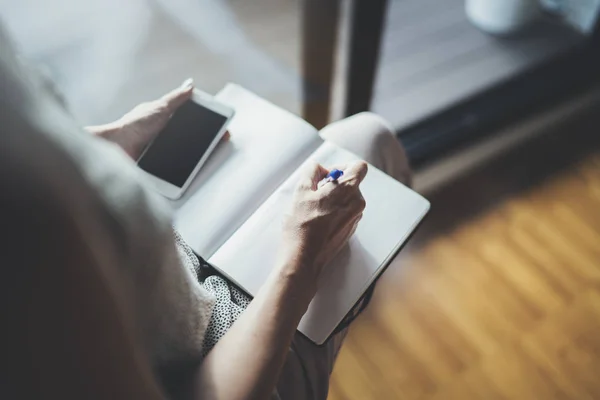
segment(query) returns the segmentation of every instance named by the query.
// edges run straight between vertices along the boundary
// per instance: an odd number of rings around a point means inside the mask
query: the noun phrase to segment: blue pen
[[[318,183],[318,187],[320,187],[326,184],[327,183],[337,181],[344,173],[342,170],[334,169],[329,172],[327,176]]]
[[[334,169],[330,171],[327,177],[327,179],[330,179],[330,181],[335,181],[341,177],[344,173],[342,170]]]

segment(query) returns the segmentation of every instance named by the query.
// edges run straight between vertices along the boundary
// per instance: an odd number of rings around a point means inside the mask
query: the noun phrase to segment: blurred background
[[[320,127],[336,119],[369,109],[387,117],[406,146],[416,172],[415,187],[432,201],[432,211],[422,228],[382,277],[371,305],[355,323],[333,373],[330,399],[600,399],[600,133],[600,57],[599,0],[127,0],[0,0],[0,15],[24,58],[54,81],[75,116],[83,125],[111,122],[142,101],[155,98],[191,76],[202,90],[215,93],[228,82],[236,82]]]

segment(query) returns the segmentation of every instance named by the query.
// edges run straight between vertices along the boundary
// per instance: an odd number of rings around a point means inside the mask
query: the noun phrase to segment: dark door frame
[[[500,125],[512,123],[552,104],[579,93],[600,82],[600,17],[596,22],[592,35],[581,45],[551,59],[539,66],[474,96],[398,132],[414,165],[426,164],[452,149],[480,139],[496,130]],[[337,37],[340,25],[341,0],[303,0],[302,29],[303,117],[317,128],[321,128],[329,122],[332,94]],[[369,110],[371,101],[388,0],[350,0],[350,9],[346,29],[348,35],[347,46],[340,53],[344,58],[344,97],[343,117],[363,111]]]
[[[340,52],[345,66],[343,88],[344,95],[343,116],[349,116],[360,112],[369,110],[372,97],[388,2],[387,0],[350,0],[348,20],[342,21],[341,14],[341,0],[304,0],[302,12],[302,44],[303,94],[303,117],[317,128],[321,128],[329,122],[334,76],[334,68],[339,29],[345,29],[348,36],[347,47]]]

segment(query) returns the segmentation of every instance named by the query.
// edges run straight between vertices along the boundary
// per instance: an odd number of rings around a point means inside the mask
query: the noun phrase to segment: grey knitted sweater
[[[140,185],[139,173],[132,160],[117,146],[83,132],[47,89],[42,80],[32,75],[17,59],[5,34],[0,32],[0,115],[2,123],[2,145],[0,149],[0,169],[19,167],[8,174],[0,174],[0,178],[15,181],[30,188],[41,179],[47,183],[39,198],[58,202],[68,213],[79,221],[82,231],[97,254],[111,254],[111,267],[117,270],[127,298],[131,304],[134,322],[139,340],[156,369],[197,360],[202,357],[205,337],[217,296],[208,292],[198,281],[194,269],[195,257],[187,253],[185,248],[176,245],[171,224],[171,210],[164,199]]]

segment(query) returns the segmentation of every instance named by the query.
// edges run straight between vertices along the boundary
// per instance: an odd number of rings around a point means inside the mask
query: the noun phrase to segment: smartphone
[[[219,142],[227,130],[227,126],[234,114],[233,109],[217,101],[209,94],[194,89],[191,99],[178,108],[172,116],[166,126],[146,149],[136,163],[146,174],[152,185],[167,198],[174,199],[181,197]]]

